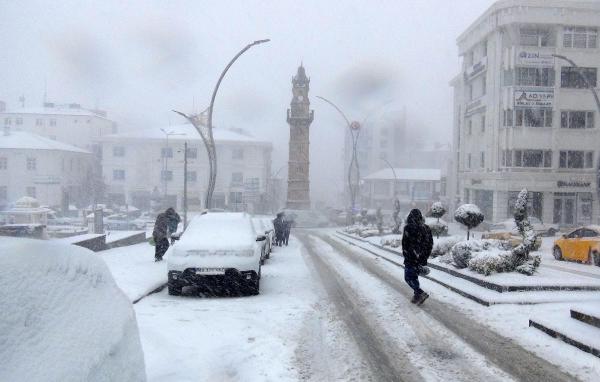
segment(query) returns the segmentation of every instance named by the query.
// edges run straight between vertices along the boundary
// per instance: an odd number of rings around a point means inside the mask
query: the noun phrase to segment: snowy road
[[[399,276],[385,271],[389,264],[384,264],[318,232],[300,230],[287,248],[278,248],[262,270],[261,295],[251,297],[219,298],[173,297],[164,291],[147,297],[135,306],[150,381],[291,381],[304,380],[319,381],[342,380],[397,381],[566,381],[575,380],[554,366],[480,324],[448,304],[430,298],[421,309],[409,303],[410,291]]]

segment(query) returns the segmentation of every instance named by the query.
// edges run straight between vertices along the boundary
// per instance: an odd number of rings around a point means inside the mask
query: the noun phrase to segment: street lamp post
[[[222,72],[213,91],[210,104],[207,110],[200,114],[192,115],[187,115],[181,112],[172,110],[181,115],[189,121],[194,126],[201,136],[206,147],[209,161],[209,181],[205,199],[205,208],[211,208],[212,197],[216,183],[217,169],[217,164],[216,149],[213,134],[212,118],[216,96],[217,92],[224,77],[228,70],[239,57],[253,46],[271,41],[268,39],[254,41],[247,45],[233,57]],[[207,117],[205,112],[208,112]]]
[[[381,158],[390,168],[392,171],[392,172],[394,179],[394,184],[392,188],[393,194],[395,197],[396,193],[396,185],[398,180],[395,171],[395,169],[391,164],[386,158]]]
[[[350,122],[350,121],[339,107],[331,101],[321,96],[315,96],[318,98],[326,102],[339,112],[339,113],[344,119],[350,132],[352,140],[352,155],[348,170],[348,185],[350,193],[351,211],[351,215],[353,215],[356,205],[356,197],[358,192],[360,177],[360,172],[357,154],[357,147],[361,124],[356,121]]]

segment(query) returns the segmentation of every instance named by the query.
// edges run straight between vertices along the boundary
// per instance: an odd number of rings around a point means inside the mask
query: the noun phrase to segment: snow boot
[[[420,295],[415,294],[411,300],[411,303],[416,304],[419,299]]]
[[[422,305],[429,296],[426,292],[422,292],[418,297],[416,302],[414,302],[418,305]]]

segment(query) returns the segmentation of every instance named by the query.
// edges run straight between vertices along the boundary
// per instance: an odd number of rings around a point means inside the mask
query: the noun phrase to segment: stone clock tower
[[[292,209],[305,209],[311,209],[310,196],[309,169],[309,128],[314,116],[314,111],[310,110],[310,103],[308,97],[310,79],[306,75],[304,67],[301,64],[292,80],[292,90],[293,96],[290,107],[287,111],[287,121],[290,127],[288,174],[287,208]]]

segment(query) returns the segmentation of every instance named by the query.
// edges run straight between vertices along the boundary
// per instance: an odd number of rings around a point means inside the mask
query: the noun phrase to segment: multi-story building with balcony
[[[506,0],[496,2],[458,38],[459,55],[463,57],[462,72],[451,81],[454,91],[453,168],[455,174],[448,186],[453,204],[469,202],[479,205],[488,221],[501,221],[511,216],[517,193],[524,188],[529,190],[530,214],[543,220],[567,226],[599,222],[598,183],[600,140],[599,110],[589,86],[596,88],[600,57],[598,30],[600,26],[600,3],[587,1],[543,0]],[[573,61],[578,67],[557,56],[563,56]]]

